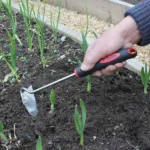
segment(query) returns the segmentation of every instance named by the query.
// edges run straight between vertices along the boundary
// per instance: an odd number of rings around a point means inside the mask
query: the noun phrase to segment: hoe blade
[[[29,114],[33,116],[34,117],[36,117],[38,113],[36,101],[34,94],[31,94],[25,91],[21,90],[20,92],[22,100],[22,102],[25,106]],[[28,90],[33,91],[32,84],[28,89],[27,87]]]

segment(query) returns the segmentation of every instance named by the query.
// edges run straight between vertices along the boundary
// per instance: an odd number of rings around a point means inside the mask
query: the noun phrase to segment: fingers
[[[96,71],[94,74],[93,72],[93,76],[95,76],[99,77],[103,75],[110,75],[114,72],[122,68],[126,65],[126,62],[121,62],[123,63],[118,63],[114,65],[111,65],[107,67],[106,68],[101,70],[102,71]]]

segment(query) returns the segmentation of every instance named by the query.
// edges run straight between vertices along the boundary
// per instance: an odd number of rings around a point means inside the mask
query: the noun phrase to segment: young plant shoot
[[[82,39],[83,43],[82,48],[85,55],[86,52],[88,47],[87,38],[86,40],[86,36],[82,31]],[[92,79],[93,79],[91,75],[88,75],[86,78],[88,83],[87,84],[87,92],[91,92],[92,87],[91,86]]]
[[[84,146],[82,145],[84,145],[84,130],[86,119],[86,109],[83,101],[80,99],[80,102],[81,114],[78,112],[78,109],[76,104],[74,114],[75,126],[77,131],[80,137],[80,145]]]
[[[20,11],[23,17],[23,18],[25,25],[25,30],[27,38],[29,51],[30,51],[32,50],[33,42],[34,33],[32,29],[32,24],[31,22],[33,10],[34,6],[33,8],[34,5],[31,6],[31,10],[29,7],[29,3],[28,0],[25,1],[27,2],[25,2],[22,0],[21,0],[20,7]]]
[[[55,44],[57,41],[58,27],[58,26],[60,19],[60,14],[62,13],[60,13],[62,2],[62,0],[59,0],[59,5],[57,19],[55,23],[53,20],[53,15],[51,11],[50,14],[50,24],[51,26],[54,39]]]
[[[16,39],[19,43],[22,47],[22,42],[21,41],[17,35],[16,31],[17,29],[17,24],[16,17],[17,16],[13,15],[12,6],[11,0],[6,0],[6,2],[5,4],[2,0],[2,4],[10,20],[11,25],[12,27],[13,39]]]
[[[37,15],[34,10],[33,13],[34,11],[34,17],[36,22],[37,28],[38,43],[39,44],[40,52],[41,61],[44,69],[46,65],[45,63],[46,61],[45,62],[44,51],[44,42],[45,44],[44,37],[44,21],[45,11],[45,7],[44,5],[44,10],[42,16],[40,13],[40,6],[38,6],[38,11]]]
[[[39,136],[36,144],[36,150],[42,150],[42,140],[41,136]]]
[[[2,0],[0,0],[0,11],[2,7]]]
[[[4,60],[11,71],[10,75],[9,73],[9,78],[12,77],[16,76],[15,77],[18,83],[20,83],[20,80],[18,78],[17,71],[13,69],[12,65],[10,63],[6,58],[4,54],[2,55],[2,59],[4,59]],[[6,82],[5,79],[4,81]]]
[[[85,37],[87,37],[89,26],[89,15],[87,5],[86,0],[83,0],[84,6],[85,6],[86,14],[86,24]]]
[[[83,31],[81,32],[82,36],[82,42],[83,42],[82,46],[81,46],[84,53],[84,55],[85,55],[88,48],[87,36],[88,32],[89,22],[88,7],[87,9],[86,1],[84,0],[83,0],[86,12],[86,25],[85,34]],[[92,87],[91,86],[92,79],[93,79],[91,75],[88,75],[86,78],[88,83],[87,84],[87,92],[91,92]]]
[[[10,46],[11,44],[10,49],[10,59],[11,65],[14,71],[16,72],[16,51],[15,40],[14,40],[12,35],[11,35],[9,31],[6,30],[10,41]]]
[[[4,133],[3,127],[4,129],[4,127],[2,122],[0,120],[0,139],[5,142],[9,141],[8,140],[5,134]]]
[[[53,112],[55,108],[55,99],[56,101],[55,92],[53,88],[50,93],[50,98],[49,98],[51,105],[51,112]]]
[[[148,89],[149,80],[150,76],[150,70],[148,68],[147,64],[145,64],[145,67],[142,67],[141,72],[141,77],[142,83],[144,87],[144,94],[147,94],[148,93],[147,89]]]
[[[8,37],[10,41],[10,53],[7,55],[10,57],[10,61],[3,52],[2,57],[3,61],[4,60],[11,71],[11,72],[10,76],[14,78],[14,76],[19,84],[20,80],[19,82],[17,72],[16,63],[16,49],[15,40],[9,31],[6,30],[6,31],[8,35]]]

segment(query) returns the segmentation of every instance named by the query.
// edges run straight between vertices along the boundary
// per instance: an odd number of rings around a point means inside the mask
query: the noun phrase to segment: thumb
[[[95,64],[96,63],[90,63],[89,60],[87,61],[84,60],[84,61],[81,66],[81,70],[86,71],[87,71],[93,68]]]
[[[81,70],[86,71],[87,71],[93,68],[95,65],[99,60],[101,58],[104,56],[105,56],[106,51],[101,47],[106,47],[101,45],[105,45],[103,44],[99,44],[99,42],[97,39],[94,43],[89,46],[85,55],[84,60],[81,66]]]

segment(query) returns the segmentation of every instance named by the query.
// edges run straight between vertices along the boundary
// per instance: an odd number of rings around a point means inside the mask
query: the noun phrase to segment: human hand
[[[87,71],[93,68],[96,63],[102,58],[117,51],[122,48],[130,48],[135,44],[141,39],[141,36],[137,26],[133,18],[129,16],[128,16],[125,18],[118,24],[101,35],[94,43],[89,46],[85,56],[84,59],[83,64],[82,62],[81,68],[83,71]],[[119,69],[125,66],[126,64],[126,62],[121,62],[123,63],[118,63],[114,65],[111,65],[99,71],[97,71],[92,75],[96,76],[109,75],[118,69]]]

